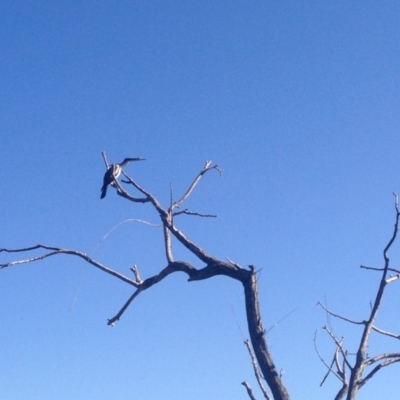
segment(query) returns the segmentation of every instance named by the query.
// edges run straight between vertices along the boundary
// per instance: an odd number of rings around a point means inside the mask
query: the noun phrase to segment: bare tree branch
[[[211,165],[212,161],[210,160],[211,161],[206,161],[202,171],[200,172],[184,194],[178,201],[174,202],[170,208],[171,211],[176,208],[179,208],[182,203],[188,198],[193,191],[196,186],[205,173],[213,169],[218,170],[222,175],[222,170],[217,166],[219,165]]]
[[[56,255],[63,254],[73,255],[81,258],[97,268],[119,279],[136,287],[138,287],[138,283],[130,279],[116,271],[109,268],[94,260],[86,254],[75,250],[64,249],[45,245],[39,244],[38,245],[26,248],[16,249],[0,249],[0,253],[3,252],[11,253],[31,251],[36,250],[41,248],[47,250],[52,250],[49,252],[38,256],[16,261],[0,264],[0,269],[17,265],[29,263],[42,260],[48,257]]]
[[[201,213],[188,211],[187,209],[177,212],[175,212],[174,211],[173,216],[177,216],[183,214],[187,215],[203,217],[212,218],[216,218],[217,216],[218,215],[207,214],[203,214]]]
[[[136,202],[146,202],[150,201],[159,214],[164,224],[179,241],[198,258],[202,261],[208,264],[215,262],[217,259],[207,254],[205,250],[201,248],[184,235],[179,229],[177,229],[173,223],[172,218],[168,218],[169,214],[173,210],[166,211],[155,197],[150,193],[137,184],[137,183],[124,172],[121,173],[127,178],[128,182],[134,186],[138,190],[145,195],[145,199],[136,199],[131,197],[119,184],[118,193],[130,200]],[[173,209],[180,205],[191,193],[203,175],[210,170],[215,169],[222,172],[217,165],[210,166],[210,162],[206,162],[205,166],[201,172],[200,172],[183,197],[172,205],[172,209]]]
[[[184,262],[172,262],[159,273],[153,276],[142,281],[140,284],[136,283],[137,289],[123,306],[119,312],[115,316],[108,320],[108,325],[114,325],[121,317],[135,298],[142,292],[150,288],[155,284],[161,281],[169,275],[175,272],[186,272],[190,276],[197,270],[192,266],[188,263]]]
[[[377,326],[372,326],[372,330],[373,330],[383,335],[385,335],[396,339],[400,339],[400,335],[399,334],[395,334],[387,331],[385,331],[376,327]]]
[[[378,362],[382,360],[386,361],[389,360],[396,360],[400,358],[400,353],[382,353],[384,354],[380,354],[374,357],[372,357],[365,361],[365,365],[368,366],[369,366]]]
[[[317,330],[315,331],[314,340],[314,347],[319,358],[322,363],[324,364],[328,371],[327,372],[320,384],[320,386],[322,386],[326,380],[329,375],[331,371],[339,380],[343,382],[343,376],[342,376],[334,371],[333,368],[332,368],[335,362],[335,357],[337,353],[337,351],[336,350],[335,355],[330,365],[326,363],[326,362],[320,353],[317,344]]]
[[[253,392],[249,384],[245,381],[244,380],[241,384],[246,388],[248,395],[251,400],[257,400],[253,393]]]
[[[166,219],[163,219],[167,227],[176,238],[180,242],[197,257],[202,261],[208,264],[212,264],[217,262],[218,260],[210,255],[203,249],[197,245],[183,234],[180,230],[175,227],[176,226]]]
[[[360,268],[370,270],[381,272],[385,270],[385,268],[383,267],[379,268],[366,266],[364,265],[360,265]],[[397,269],[391,268],[387,268],[387,271],[396,272],[394,273],[400,274],[400,271]]]
[[[169,262],[167,266],[159,273],[140,282],[131,281],[137,289],[120,310],[117,315],[110,319],[109,320],[108,324],[112,325],[119,320],[128,307],[137,296],[142,292],[150,288],[157,283],[161,282],[165,278],[171,274],[177,272],[185,272],[189,277],[188,281],[196,281],[208,279],[214,276],[221,275],[227,275],[233,278],[241,281],[244,270],[238,271],[234,277],[226,268],[227,264],[207,266],[201,269],[197,269],[187,262],[179,261],[175,261],[173,262]]]
[[[165,247],[166,257],[169,263],[173,262],[174,261],[173,257],[172,248],[171,234],[168,228],[164,225],[163,227],[164,237],[164,241]]]
[[[400,271],[397,269],[393,268],[389,268],[389,267],[385,269],[385,267],[381,268],[370,267],[363,265],[361,265],[360,268],[370,270],[381,272],[385,272],[385,271],[389,272],[394,272],[397,274],[395,275],[391,275],[387,278],[386,279],[386,283],[388,284],[400,279]]]
[[[146,203],[151,201],[148,197],[142,198],[138,198],[130,195],[121,185],[118,180],[115,180],[114,183],[117,189],[117,194],[124,198],[133,202],[140,203]],[[122,173],[125,176],[127,176],[125,172],[123,170]],[[129,183],[130,177],[129,180],[126,182],[124,183]]]
[[[350,323],[358,325],[365,325],[366,322],[364,321],[355,321],[347,318],[339,314],[333,312],[326,308],[322,303],[318,301],[317,304],[318,305],[322,307],[329,315],[336,317]]]
[[[248,340],[245,340],[244,343],[246,346],[250,356],[254,372],[256,379],[265,399],[267,400],[271,400],[270,396],[264,387],[262,382],[258,364],[256,360],[255,356],[251,348],[251,346]]]
[[[359,383],[360,387],[362,387],[369,380],[379,371],[383,368],[390,365],[394,363],[400,362],[400,353],[392,353],[390,354],[383,354],[367,361],[366,365],[370,365],[381,359],[382,359],[386,360],[379,364],[374,368],[372,370],[369,374],[364,377],[366,378],[361,379]]]
[[[133,272],[135,276],[136,282],[140,285],[143,281],[140,276],[140,274],[137,266],[135,264],[132,268],[131,266],[131,271]]]
[[[140,287],[132,294],[132,295],[128,300],[123,306],[119,312],[113,318],[109,319],[108,320],[107,324],[110,326],[115,326],[115,322],[119,320],[123,314],[127,309],[131,303],[141,292],[142,291]]]
[[[342,355],[344,361],[347,366],[351,371],[352,367],[347,358],[347,352],[344,350],[342,345],[343,339],[339,340],[336,337],[330,330],[327,326],[323,327],[323,329],[327,332],[334,342]],[[338,366],[340,365],[337,361],[338,371],[340,367]],[[343,370],[344,372],[344,367]]]

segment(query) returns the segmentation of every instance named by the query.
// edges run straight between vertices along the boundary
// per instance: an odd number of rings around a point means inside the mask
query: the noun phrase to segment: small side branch
[[[385,331],[381,329],[376,327],[377,326],[372,326],[372,329],[378,333],[400,340],[400,336],[399,334],[395,334],[387,331]]]
[[[194,269],[196,269],[189,264],[185,263],[171,263],[166,267],[158,274],[146,279],[139,284],[137,284],[137,289],[130,297],[120,310],[115,316],[108,320],[108,325],[114,326],[115,322],[119,320],[129,306],[136,297],[142,292],[148,289],[165,278],[172,273],[176,272],[181,271],[187,272]]]
[[[118,321],[123,314],[129,306],[134,299],[140,294],[142,290],[140,288],[136,290],[128,300],[117,314],[117,315],[110,319],[109,318],[107,324],[110,326],[115,326],[115,322]]]
[[[217,216],[218,215],[207,214],[203,214],[201,213],[188,211],[187,209],[177,212],[175,212],[174,211],[173,216],[177,216],[183,214],[192,216],[196,216],[208,218],[216,218]]]
[[[400,279],[400,270],[387,266],[387,268],[383,267],[383,268],[370,267],[363,265],[361,265],[360,268],[368,270],[376,271],[380,272],[384,272],[386,275],[386,272],[393,272],[397,275],[391,275],[385,279],[386,284],[388,284]]]
[[[223,171],[218,167],[220,166],[216,165],[211,165],[212,161],[210,160],[211,161],[206,161],[202,171],[199,173],[190,186],[183,196],[177,201],[173,203],[170,209],[172,210],[179,207],[190,195],[204,174],[211,170],[216,169],[214,170],[220,171],[219,172],[221,176]]]
[[[245,340],[244,343],[246,346],[250,356],[253,367],[254,373],[257,380],[259,386],[266,400],[271,400],[270,396],[264,387],[262,381],[260,372],[259,367],[254,354],[250,345],[249,340]]]
[[[244,380],[241,384],[246,388],[248,395],[251,400],[257,400],[253,393],[253,392],[249,384],[245,381]]]
[[[373,368],[372,371],[361,380],[359,384],[361,388],[369,380],[379,371],[383,368],[395,363],[400,362],[400,353],[390,353],[388,354],[382,354],[371,359],[366,362],[367,365],[370,365],[374,363],[383,359],[384,361]]]
[[[134,273],[136,281],[139,284],[141,284],[143,281],[140,276],[140,275],[137,265],[133,265],[135,266],[131,267],[131,271]]]
[[[355,321],[345,317],[339,314],[337,314],[331,311],[325,307],[322,303],[318,301],[317,304],[317,305],[322,307],[328,314],[334,317],[336,317],[350,323],[358,325],[365,325],[365,321]]]
[[[328,371],[327,372],[320,384],[320,386],[322,386],[328,377],[330,373],[334,374],[340,381],[345,382],[345,376],[344,371],[341,370],[340,365],[338,362],[338,346],[336,349],[334,357],[330,365],[327,363],[321,355],[318,348],[317,343],[317,330],[315,331],[314,340],[314,347],[319,358],[322,363],[324,364]],[[337,372],[333,370],[333,366],[335,363],[338,370],[338,374]]]
[[[342,355],[344,362],[345,365],[351,370],[352,370],[352,367],[347,358],[347,353],[344,349],[342,345],[343,340],[344,339],[340,340],[331,332],[329,328],[325,326],[323,329],[326,331],[334,342],[337,347],[338,350]],[[339,365],[340,365],[337,361],[338,369],[340,368]],[[343,370],[344,372],[344,368],[343,366]]]
[[[384,360],[384,363],[394,360],[396,362],[398,362],[400,359],[400,353],[384,353],[379,355],[378,355],[369,359],[365,361],[365,365],[368,366],[372,365],[380,361]]]
[[[360,268],[368,270],[371,270],[380,272],[384,271],[384,268],[371,267],[364,265],[360,265]],[[389,268],[386,270],[391,271],[396,273],[400,273],[399,269]]]

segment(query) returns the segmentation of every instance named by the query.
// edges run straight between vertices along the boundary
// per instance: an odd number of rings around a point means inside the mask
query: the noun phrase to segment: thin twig
[[[325,366],[328,370],[321,383],[320,384],[321,387],[329,375],[329,372],[332,372],[340,381],[344,381],[343,380],[332,368],[333,362],[334,364],[334,358],[332,361],[331,365],[328,365],[324,359],[321,355],[318,348],[317,343],[317,330],[315,331],[314,340],[314,347],[317,354],[320,360]]]
[[[375,327],[377,326],[372,326],[372,329],[377,332],[383,335],[385,335],[396,339],[400,339],[400,335],[399,334],[395,334],[387,331],[382,330],[382,329]]]
[[[132,295],[117,314],[117,315],[110,319],[109,318],[107,324],[110,326],[114,326],[116,321],[118,321],[123,314],[129,306],[134,299],[136,297],[140,294],[142,290],[141,291],[140,286]]]
[[[352,367],[347,359],[347,353],[343,348],[342,346],[343,338],[339,341],[334,334],[330,331],[328,327],[325,326],[324,328],[335,343],[337,347],[339,347],[341,353],[344,359],[345,363],[350,370],[352,369]]]
[[[144,281],[141,278],[137,265],[135,264],[132,268],[131,266],[131,271],[134,273],[136,281],[139,285],[140,284]]]
[[[217,216],[218,215],[207,214],[203,214],[201,213],[188,211],[187,209],[184,210],[176,212],[173,213],[173,216],[177,216],[182,214],[194,216],[197,216],[211,218],[216,218]]]
[[[257,362],[249,341],[250,340],[245,340],[244,342],[248,350],[251,360],[253,367],[254,373],[257,380],[259,386],[266,400],[271,400],[271,398],[267,391],[264,387],[261,378],[261,376]]]
[[[322,303],[318,301],[317,304],[318,305],[322,307],[326,312],[333,316],[343,320],[350,323],[358,325],[365,325],[365,321],[355,321],[342,316],[343,315],[337,314],[327,309]]]

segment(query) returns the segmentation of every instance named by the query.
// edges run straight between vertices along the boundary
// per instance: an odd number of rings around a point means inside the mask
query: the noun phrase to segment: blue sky
[[[399,158],[400,7],[398,2],[236,1],[2,1],[0,5],[0,125],[1,183],[0,247],[20,247],[41,243],[84,251],[107,265],[129,275],[129,267],[136,263],[145,278],[165,267],[161,230],[131,220],[142,219],[157,224],[157,216],[149,206],[129,204],[110,190],[104,201],[99,198],[105,167],[100,153],[105,150],[111,163],[127,157],[145,157],[148,161],[127,166],[126,172],[168,205],[170,184],[177,199],[208,159],[215,161],[224,171],[223,177],[210,172],[187,203],[190,210],[218,215],[217,219],[182,218],[178,226],[213,255],[262,268],[259,282],[264,324],[269,328],[294,309],[293,313],[268,333],[271,350],[294,399],[333,398],[340,385],[331,377],[321,389],[318,385],[326,373],[313,348],[314,331],[326,323],[326,315],[314,305],[326,297],[329,307],[354,319],[365,319],[379,276],[358,269],[360,264],[382,266],[382,250],[391,235],[394,219],[392,191],[400,191]],[[3,399],[107,399],[246,399],[243,379],[256,388],[242,336],[247,337],[241,286],[223,277],[188,284],[184,275],[172,276],[138,298],[114,329],[105,325],[131,294],[130,288],[70,257],[58,257],[39,263],[1,270],[0,291],[2,329],[0,375]],[[398,366],[385,370],[359,394],[359,399],[395,398]],[[379,322],[381,328],[399,332],[398,312],[399,288],[390,285]],[[331,320],[337,334],[345,336],[350,350],[355,348],[357,330]],[[375,351],[398,351],[397,342],[377,341],[370,344]],[[323,353],[328,359],[333,348],[321,332],[318,339]],[[199,263],[175,244],[175,257]],[[391,252],[394,265],[400,258],[398,243]],[[118,226],[105,240],[101,238]]]

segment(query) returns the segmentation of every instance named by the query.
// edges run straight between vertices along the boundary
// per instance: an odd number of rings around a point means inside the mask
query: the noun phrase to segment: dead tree
[[[212,170],[222,172],[218,166],[207,161],[203,168],[183,195],[175,201],[171,198],[168,208],[163,207],[155,196],[143,188],[123,171],[123,183],[139,192],[139,197],[134,197],[124,188],[118,180],[119,173],[110,175],[109,183],[121,197],[134,203],[148,203],[156,212],[161,221],[163,232],[166,266],[157,274],[142,280],[137,265],[131,268],[134,280],[102,264],[83,252],[41,244],[30,247],[14,249],[0,249],[0,253],[10,253],[14,254],[41,251],[39,255],[29,257],[0,264],[0,269],[38,261],[60,254],[66,254],[76,256],[106,273],[134,287],[133,293],[117,313],[108,320],[108,325],[113,325],[120,320],[126,310],[137,296],[173,273],[182,272],[187,273],[189,282],[208,279],[218,275],[223,275],[240,282],[243,286],[248,328],[251,344],[247,340],[245,343],[249,352],[255,375],[266,400],[290,400],[289,394],[278,372],[267,345],[266,332],[262,323],[258,294],[257,271],[252,264],[245,268],[230,260],[221,260],[211,255],[191,240],[177,227],[175,220],[179,217],[186,215],[202,217],[213,217],[213,215],[199,213],[180,208],[189,197],[204,175]],[[331,373],[341,382],[341,387],[334,400],[354,400],[359,390],[384,367],[400,362],[400,353],[383,353],[370,357],[366,352],[372,333],[382,335],[400,340],[400,335],[378,328],[375,323],[385,290],[389,284],[400,279],[400,270],[391,267],[388,253],[398,235],[400,215],[397,196],[395,194],[395,208],[396,214],[393,234],[383,252],[384,264],[382,268],[360,266],[362,268],[380,273],[381,277],[375,298],[371,305],[371,311],[367,319],[360,321],[347,318],[332,311],[322,303],[317,303],[324,309],[328,316],[335,317],[354,325],[361,326],[362,332],[359,344],[355,352],[351,352],[345,349],[344,340],[336,335],[329,323],[323,328],[335,345],[335,350],[331,362],[326,362],[317,348],[316,336],[314,340],[317,353],[328,370],[321,384],[322,385]],[[174,259],[172,244],[173,237],[199,260],[201,267],[196,267],[188,262]],[[252,390],[246,381],[242,382],[250,399],[256,400]],[[263,387],[262,380],[266,380],[270,393]],[[108,171],[110,169],[103,153]]]
[[[15,249],[0,249],[4,253],[24,253],[34,251],[41,251],[39,255],[0,264],[0,269],[38,261],[60,254],[66,254],[79,257],[95,267],[117,278],[134,287],[134,292],[117,313],[108,320],[108,325],[113,325],[120,320],[126,310],[136,297],[176,271],[187,273],[189,282],[208,279],[218,275],[224,275],[241,283],[244,289],[244,296],[249,334],[251,343],[258,366],[271,392],[271,396],[264,390],[264,397],[276,400],[289,400],[290,396],[278,372],[267,345],[266,332],[263,326],[259,302],[257,276],[255,267],[251,265],[245,268],[230,260],[221,260],[211,255],[179,230],[175,222],[177,218],[186,215],[205,217],[212,217],[212,215],[198,213],[180,208],[192,193],[204,175],[212,170],[222,172],[218,165],[214,165],[208,160],[182,197],[175,201],[171,198],[168,208],[163,207],[155,196],[143,188],[122,170],[122,174],[125,178],[122,182],[138,191],[140,197],[135,197],[128,192],[114,176],[114,180],[109,183],[115,188],[118,195],[134,203],[149,203],[157,213],[161,221],[163,231],[166,265],[159,273],[142,280],[137,266],[131,268],[135,278],[128,277],[102,264],[83,252],[41,244],[30,247]],[[197,267],[188,262],[174,259],[172,244],[172,236],[196,257],[203,266]],[[251,388],[244,382],[248,395],[252,398]],[[108,164],[103,152],[104,159],[108,170]]]
[[[392,333],[377,327],[375,323],[381,305],[385,290],[389,284],[397,281],[400,277],[400,270],[391,267],[388,253],[397,237],[399,226],[400,213],[398,203],[398,198],[395,193],[395,210],[396,214],[393,234],[387,244],[383,251],[384,266],[380,268],[368,267],[361,264],[361,268],[373,271],[379,272],[381,276],[375,298],[371,305],[371,311],[366,320],[358,321],[347,318],[328,309],[327,306],[320,302],[317,304],[324,309],[328,316],[334,317],[353,325],[360,326],[362,330],[360,341],[358,347],[355,352],[351,352],[344,347],[344,338],[339,338],[334,332],[330,324],[323,327],[335,345],[335,351],[331,362],[327,363],[323,358],[318,350],[315,335],[314,342],[318,356],[327,368],[327,372],[321,384],[322,385],[331,372],[341,383],[341,387],[334,400],[340,400],[345,398],[348,400],[354,400],[359,390],[379,371],[386,367],[395,363],[400,362],[400,352],[384,353],[378,354],[374,356],[368,356],[367,350],[372,334],[382,335],[399,340],[400,334]]]

